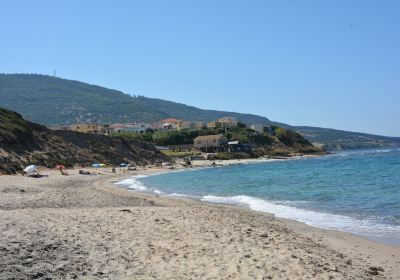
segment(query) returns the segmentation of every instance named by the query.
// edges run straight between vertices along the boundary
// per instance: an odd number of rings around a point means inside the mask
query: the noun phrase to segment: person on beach
[[[68,173],[63,171],[63,167],[61,166],[59,166],[59,169],[61,173],[61,175],[68,176],[69,174]]]

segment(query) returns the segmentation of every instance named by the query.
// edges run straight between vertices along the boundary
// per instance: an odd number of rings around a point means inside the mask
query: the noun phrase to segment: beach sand
[[[116,187],[113,183],[127,176],[165,171],[153,168],[128,174],[78,175],[76,171],[69,171],[71,176],[63,176],[55,171],[44,171],[50,176],[38,179],[19,176],[0,176],[0,279],[400,279],[400,248],[377,243],[346,233],[317,229],[297,222],[276,218],[270,215],[232,206],[210,204],[184,199],[168,198],[155,195],[135,192]]]

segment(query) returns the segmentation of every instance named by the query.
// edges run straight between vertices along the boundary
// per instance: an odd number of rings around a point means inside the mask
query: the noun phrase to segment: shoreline
[[[114,182],[137,175],[147,175],[171,170],[156,168],[149,168],[131,173],[114,174],[100,170],[104,175],[90,176],[78,175],[76,170],[69,170],[71,176],[62,176],[56,171],[44,171],[50,176],[39,179],[16,176],[0,176],[0,212],[2,216],[0,220],[0,249],[0,278],[15,275],[28,278],[39,273],[53,278],[57,276],[103,278],[164,279],[170,277],[178,279],[207,278],[258,279],[262,276],[274,278],[361,279],[400,279],[400,249],[347,233],[321,229],[291,220],[277,218],[270,214],[255,211],[238,206],[215,204],[183,198],[168,197],[128,190],[117,186]],[[21,270],[20,265],[25,262],[26,255],[31,265]],[[63,249],[70,255],[63,261]],[[49,250],[46,244],[58,247]],[[34,255],[28,251],[33,248]]]
[[[369,260],[375,266],[381,267],[385,265],[387,270],[391,265],[390,275],[391,279],[395,279],[400,278],[400,260],[400,248],[400,244],[387,243],[360,235],[348,232],[331,229],[327,229],[310,225],[303,222],[291,219],[277,217],[272,213],[263,212],[250,209],[244,206],[204,201],[193,199],[189,197],[173,197],[149,192],[134,190],[130,190],[125,187],[119,186],[114,182],[110,182],[110,188],[120,188],[136,194],[168,200],[177,201],[183,201],[187,203],[197,203],[204,204],[210,207],[228,207],[233,209],[233,211],[249,211],[254,214],[269,217],[273,217],[274,220],[285,225],[289,229],[299,232],[312,239],[317,239],[321,244],[330,246],[341,253],[344,252],[354,258],[358,258],[363,257]],[[138,176],[143,175],[150,176],[169,172],[169,169],[162,172],[147,172]],[[228,166],[232,164],[228,159],[223,166]],[[259,163],[267,161],[251,161],[245,163]],[[124,176],[121,180],[128,178]]]
[[[297,220],[293,218],[279,217],[274,213],[252,209],[249,205],[241,205],[234,203],[215,202],[199,199],[187,194],[172,195],[167,193],[159,193],[155,190],[151,191],[146,189],[152,186],[144,186],[145,190],[130,188],[116,183],[119,181],[137,176],[153,176],[165,173],[189,171],[201,168],[214,168],[211,164],[212,162],[216,162],[218,167],[225,167],[234,165],[253,164],[292,160],[296,160],[313,158],[317,158],[321,156],[309,156],[305,157],[299,157],[284,159],[265,159],[267,158],[232,160],[222,160],[216,161],[210,160],[192,161],[193,168],[184,168],[182,167],[174,169],[162,169],[155,172],[151,170],[119,180],[114,183],[115,187],[126,189],[130,191],[154,195],[158,195],[165,198],[179,198],[188,199],[212,205],[228,205],[247,209],[251,211],[263,213],[276,216],[278,218],[301,223],[307,226],[322,230],[341,232],[347,234],[351,234],[360,238],[389,246],[400,248],[400,240],[395,238],[382,236],[376,236],[359,234],[354,232],[320,226],[306,223],[306,222]]]
[[[257,211],[244,206],[221,203],[216,203],[198,200],[187,197],[181,197],[177,196],[173,197],[144,191],[132,190],[122,186],[118,186],[114,181],[109,183],[111,188],[120,188],[138,194],[168,200],[179,200],[191,203],[198,203],[207,205],[211,207],[216,206],[223,206],[231,208],[237,211],[249,211],[257,215],[272,217],[277,221],[283,224],[292,230],[299,232],[312,239],[316,239],[320,242],[331,247],[340,252],[345,252],[354,258],[366,257],[374,265],[380,267],[385,265],[386,269],[391,266],[390,275],[391,279],[395,279],[400,278],[400,261],[395,261],[400,258],[400,244],[382,242],[382,240],[369,238],[368,237],[344,231],[323,228],[310,225],[303,222],[291,219],[277,217],[272,213]],[[163,172],[158,171],[154,172],[147,172],[139,175],[153,176],[158,174],[170,172],[175,170],[163,170]],[[242,160],[248,163],[257,163],[268,162],[268,160]],[[232,163],[228,160],[221,166],[226,166],[238,164],[236,161]],[[119,180],[126,179],[133,176],[125,176]],[[371,260],[373,256],[376,258]],[[274,159],[271,161],[278,161]]]

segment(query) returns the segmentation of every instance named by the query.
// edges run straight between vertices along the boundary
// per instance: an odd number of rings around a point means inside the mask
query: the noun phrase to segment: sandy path
[[[221,206],[183,200],[161,198],[151,195],[135,193],[112,187],[109,183],[117,178],[111,175],[87,176],[76,175],[64,177],[51,173],[49,178],[36,179],[13,176],[0,176],[0,279],[199,279],[378,279],[397,278],[397,268],[390,270],[385,267],[383,272],[375,269],[367,257],[354,257],[352,252],[338,251],[329,238],[336,239],[322,231],[312,231],[306,226],[292,226],[290,222],[278,220],[270,216],[231,206]]]

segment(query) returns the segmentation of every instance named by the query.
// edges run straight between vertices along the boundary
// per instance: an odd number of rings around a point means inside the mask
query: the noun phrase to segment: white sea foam
[[[355,155],[363,155],[379,153],[388,153],[396,151],[397,150],[395,149],[390,148],[388,149],[375,149],[361,150],[357,150],[341,152],[332,155],[334,155],[344,157]],[[400,150],[400,149],[397,149],[399,152]]]
[[[172,194],[168,194],[168,196],[181,197],[189,197],[189,195],[177,193],[170,193]]]
[[[166,194],[160,190],[155,189],[154,192],[155,193],[161,195]]]
[[[255,211],[265,212],[274,214],[278,217],[300,221],[309,225],[321,228],[345,231],[368,236],[375,236],[395,238],[400,239],[400,226],[387,224],[380,222],[378,217],[366,219],[360,219],[342,215],[319,212],[305,209],[307,202],[300,201],[290,201],[270,202],[265,199],[243,195],[229,196],[220,196],[210,195],[200,196],[177,193],[171,193],[169,194],[157,189],[153,189],[142,184],[138,179],[150,176],[148,175],[139,175],[117,182],[116,184],[133,190],[153,192],[157,194],[167,196],[188,198],[210,202],[245,206]],[[336,154],[339,156],[346,156],[349,154]],[[174,172],[181,172],[181,170],[174,170]],[[300,208],[292,206],[297,204]],[[377,150],[376,152],[382,152],[382,150]]]
[[[136,179],[147,177],[146,175],[139,175],[126,179],[120,181],[115,183],[116,184],[124,187],[129,189],[141,191],[146,191],[147,189],[147,187],[145,186],[140,182]]]
[[[389,225],[370,220],[361,220],[346,216],[319,212],[292,207],[284,205],[275,204],[259,198],[243,195],[231,196],[227,197],[210,195],[206,195],[200,200],[209,202],[218,203],[238,205],[245,206],[256,211],[265,212],[274,214],[278,217],[300,221],[312,226],[328,229],[331,229],[351,232],[363,235],[386,236],[400,238],[400,226]]]
[[[173,197],[177,197],[188,198],[196,200],[198,200],[202,197],[201,196],[193,195],[178,193],[169,193],[171,194],[167,194],[166,196]]]

